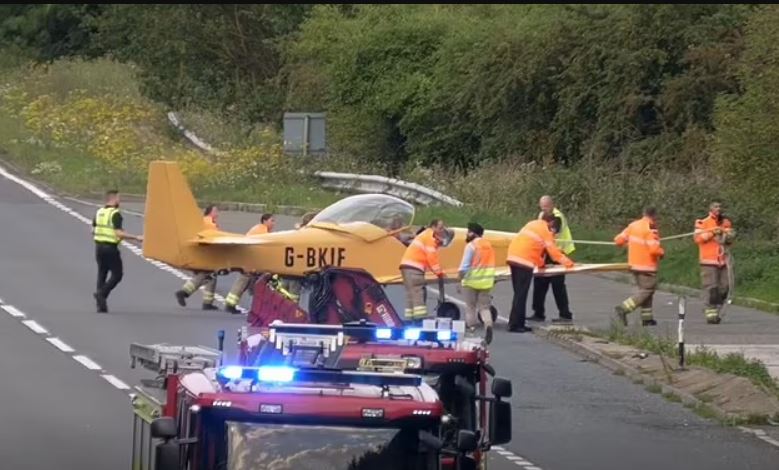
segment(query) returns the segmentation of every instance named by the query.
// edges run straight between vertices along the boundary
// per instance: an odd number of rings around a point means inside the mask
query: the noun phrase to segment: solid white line
[[[108,375],[106,374],[101,376],[112,385],[118,389],[121,390],[129,390],[130,388],[128,385],[119,379],[112,375]]]
[[[525,466],[526,470],[543,470],[540,467],[532,466]]]
[[[27,327],[34,332],[38,334],[48,334],[48,331],[34,320],[26,320],[21,322]]]
[[[11,305],[2,305],[0,307],[13,317],[18,318],[24,318],[25,314]]]
[[[58,338],[54,337],[50,337],[45,339],[54,346],[63,352],[68,353],[72,353],[76,351],[71,347]]]
[[[90,370],[102,370],[101,366],[93,361],[87,357],[83,355],[79,355],[71,357],[75,360],[81,364],[85,367]]]

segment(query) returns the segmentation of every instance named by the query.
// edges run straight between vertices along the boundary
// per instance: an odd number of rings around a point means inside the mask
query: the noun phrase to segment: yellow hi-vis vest
[[[495,273],[495,252],[490,242],[483,238],[479,237],[470,242],[469,245],[473,250],[473,255],[470,268],[462,281],[462,285],[476,290],[488,290],[494,287]]]
[[[553,208],[553,216],[560,218],[562,222],[559,232],[556,236],[556,244],[564,254],[568,255],[575,251],[572,234],[568,225],[567,220],[562,212],[558,208]],[[542,211],[537,218],[541,219],[543,215]]]
[[[121,240],[119,238],[116,234],[112,221],[113,217],[119,210],[113,207],[103,207],[98,210],[95,217],[94,238],[95,242],[119,244]]]

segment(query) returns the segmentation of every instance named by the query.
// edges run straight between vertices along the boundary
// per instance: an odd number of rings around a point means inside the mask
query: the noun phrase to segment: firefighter
[[[106,194],[106,201],[104,206],[98,209],[92,223],[95,246],[96,260],[98,270],[96,290],[93,296],[96,302],[97,313],[108,313],[107,300],[110,293],[119,283],[123,276],[123,266],[119,246],[122,240],[127,239],[142,241],[143,237],[130,234],[123,230],[123,218],[119,209],[120,197],[117,190],[108,190]]]
[[[717,324],[721,322],[720,311],[730,289],[728,273],[729,263],[727,251],[735,236],[731,221],[723,215],[721,204],[714,201],[710,206],[708,216],[695,222],[695,230],[694,241],[699,245],[699,256],[703,288],[705,295],[705,306],[704,313],[708,324]]]
[[[439,260],[438,250],[446,235],[446,229],[443,221],[439,219],[433,219],[428,226],[418,234],[406,249],[400,264],[400,268],[406,292],[407,302],[405,312],[405,318],[409,321],[420,321],[428,316],[424,295],[425,279],[425,272],[430,271],[440,278],[444,278],[444,273],[441,268]]]
[[[495,278],[495,253],[491,243],[483,237],[484,230],[482,226],[476,223],[469,223],[466,238],[467,243],[459,271],[459,278],[462,284],[462,293],[466,306],[466,325],[472,333],[478,325],[477,314],[485,326],[485,342],[490,345],[493,335],[493,327],[490,309]]]
[[[216,272],[195,271],[194,276],[183,285],[181,289],[175,292],[175,296],[180,306],[186,306],[186,299],[196,291],[200,286],[204,286],[202,310],[215,310],[218,308],[213,305],[216,287]],[[220,230],[217,223],[218,217],[218,209],[213,205],[208,205],[204,211],[203,223],[205,230]]]
[[[550,284],[558,311],[559,319],[553,319],[553,323],[557,322],[566,323],[571,322],[572,316],[569,306],[568,296],[565,281],[565,274],[550,276],[538,276],[534,278],[533,287],[533,297],[532,306],[535,314],[527,320],[545,322],[545,300]],[[546,195],[541,197],[539,204],[541,211],[539,215],[540,220],[544,214],[551,214],[556,218],[554,231],[557,245],[564,254],[568,256],[575,251],[572,235],[565,216],[555,205],[553,200],[550,196]],[[547,256],[546,262],[551,264],[552,260]]]
[[[659,261],[664,255],[664,251],[661,246],[659,232],[657,228],[656,211],[653,207],[644,209],[643,217],[629,224],[614,240],[617,246],[628,245],[628,263],[634,276],[637,287],[637,293],[614,308],[619,320],[627,327],[627,315],[640,307],[642,326],[654,326],[656,322],[653,317],[652,306],[653,297],[657,284],[657,272]]]
[[[225,310],[233,314],[241,313],[237,308],[243,294],[249,286],[253,284],[257,277],[249,274],[241,273],[234,283],[225,300]],[[246,236],[257,236],[269,233],[272,231],[275,225],[275,218],[273,214],[265,213],[260,217],[260,222],[251,228],[246,234]]]
[[[555,220],[554,214],[543,214],[541,219],[531,221],[524,226],[510,244],[508,250],[507,263],[510,267],[512,283],[514,293],[509,323],[509,332],[521,333],[533,331],[526,326],[526,306],[528,293],[534,273],[534,269],[544,267],[545,263],[544,255],[548,254],[553,260],[567,268],[574,267],[574,262],[561,252],[555,242],[553,231]]]

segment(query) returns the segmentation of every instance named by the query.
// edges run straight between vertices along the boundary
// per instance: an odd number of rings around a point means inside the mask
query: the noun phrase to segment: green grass
[[[689,351],[686,357],[686,364],[693,366],[697,366],[709,369],[718,373],[731,374],[749,379],[754,384],[779,397],[779,383],[773,379],[762,362],[745,358],[742,354],[733,353],[722,356],[711,350],[704,348],[700,348],[693,351]],[[653,335],[642,329],[637,332],[628,330],[621,326],[614,324],[605,336],[608,340],[616,343],[631,346],[669,358],[675,361],[678,359],[678,344],[668,338]]]

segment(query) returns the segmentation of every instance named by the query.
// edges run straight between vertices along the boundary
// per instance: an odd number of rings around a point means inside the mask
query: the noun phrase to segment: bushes
[[[107,186],[118,187],[127,192],[144,192],[148,162],[158,159],[178,160],[196,191],[224,199],[236,196],[271,203],[312,203],[311,199],[322,196],[322,191],[309,189],[310,185],[284,161],[280,139],[269,129],[253,130],[251,139],[218,141],[225,144],[217,155],[206,155],[188,146],[170,131],[163,108],[139,94],[133,67],[106,60],[88,62],[63,60],[44,67],[30,67],[5,77],[0,88],[0,106],[3,112],[0,121],[0,145],[11,159],[36,175],[65,189],[79,192],[103,190]],[[214,118],[202,113],[188,113],[202,123],[214,122]],[[240,134],[240,130],[228,132],[229,126],[223,126],[225,136]]]

